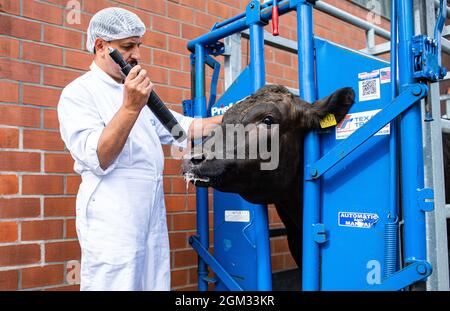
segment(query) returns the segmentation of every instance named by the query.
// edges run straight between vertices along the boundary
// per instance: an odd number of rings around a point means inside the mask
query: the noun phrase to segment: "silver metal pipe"
[[[438,9],[440,5],[440,1],[439,0],[435,0],[435,4],[437,9]],[[447,6],[447,16],[450,17],[450,7]]]
[[[376,56],[382,54],[390,52],[390,42],[384,42],[386,43],[382,43],[369,48],[370,47],[366,47],[365,49],[360,50],[361,52],[372,55]]]
[[[356,26],[366,30],[374,29],[375,33],[380,36],[386,39],[390,39],[390,32],[380,27],[370,23],[364,20],[354,16],[344,11],[322,1],[318,1],[315,6],[316,9],[323,12]]]
[[[325,13],[335,17],[367,31],[374,28],[374,33],[386,39],[390,39],[390,32],[378,26],[372,24],[360,18],[354,16],[344,11],[322,1],[317,1],[315,8]],[[442,51],[450,55],[450,43],[448,39],[442,38]],[[448,16],[450,16],[450,7],[447,7]],[[439,4],[439,0],[434,1]]]
[[[446,119],[442,118],[441,121],[442,129],[443,133],[447,133],[450,134],[450,120],[448,119]]]
[[[266,44],[273,47],[296,54],[298,51],[297,42],[292,40],[288,39],[278,36],[273,36],[271,32],[264,31],[264,38],[265,44]],[[243,38],[249,39],[250,35],[248,30],[245,30],[241,32]]]
[[[380,27],[370,23],[360,18],[354,16],[323,1],[317,1],[315,8],[324,13],[328,14],[367,31],[372,31],[377,35],[389,40],[390,38],[390,32]],[[295,41],[290,40],[280,37],[274,37],[269,33],[265,32],[264,37],[265,41],[271,45],[278,48],[295,53],[297,52],[296,43]],[[385,43],[378,46],[374,46],[373,49],[367,48],[360,51],[375,55],[376,55],[388,52],[387,50],[389,43]],[[442,37],[442,50],[448,54],[450,54],[450,41]],[[243,33],[244,38],[248,38],[248,30],[244,30]]]
[[[450,41],[448,39],[442,38],[441,39],[441,45],[442,51],[448,54],[450,54]]]

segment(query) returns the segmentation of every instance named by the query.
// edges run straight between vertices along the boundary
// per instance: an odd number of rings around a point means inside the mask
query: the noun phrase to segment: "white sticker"
[[[358,74],[359,83],[359,102],[377,99],[381,98],[380,91],[380,70],[373,70],[375,71],[362,73]]]
[[[388,67],[380,69],[380,82],[381,84],[390,83],[391,81],[391,71],[390,67]]]
[[[374,226],[377,222],[379,220],[379,216],[377,214],[371,213],[348,212],[338,212],[338,225],[346,227],[365,228],[370,228]]]
[[[226,210],[225,213],[225,221],[228,222],[249,222],[250,220],[250,212],[248,211],[238,211]]]
[[[374,110],[355,113],[347,114],[344,118],[336,127],[336,140],[346,139],[348,137],[367,122],[375,115],[382,110],[378,109],[379,110]],[[374,135],[390,135],[390,124],[388,124]]]
[[[211,116],[215,116],[222,115],[230,108],[233,106],[233,103],[231,103],[227,105],[223,105],[223,104],[219,107],[212,107],[211,112]]]
[[[371,72],[367,72],[359,73],[358,75],[358,79],[361,80],[370,79],[379,77],[379,70],[374,70]]]
[[[223,104],[219,107],[212,107],[211,112],[211,116],[215,116],[222,115],[229,109],[234,105],[239,103],[251,96],[249,95],[234,103],[230,103],[226,105],[223,105]]]

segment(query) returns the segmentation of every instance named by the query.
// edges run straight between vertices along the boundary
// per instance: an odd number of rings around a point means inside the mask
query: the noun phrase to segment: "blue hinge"
[[[444,78],[447,73],[446,68],[441,66],[439,59],[441,51],[440,46],[437,40],[440,40],[440,38],[436,39],[431,38],[425,35],[417,35],[412,38],[413,70],[414,68],[414,78],[421,79],[425,79],[432,82],[436,82]]]
[[[191,100],[183,100],[182,103],[183,110],[183,114],[186,116],[192,117],[194,116],[193,105],[193,101]]]
[[[225,53],[225,47],[224,43],[220,42],[221,41],[217,41],[206,45],[205,47],[208,53],[206,53],[215,56],[221,55]]]
[[[259,1],[252,1],[247,5],[246,10],[246,25],[251,25],[257,23],[259,23],[268,24],[262,20],[261,17],[261,6]]]
[[[314,240],[317,243],[321,244],[326,242],[327,240],[325,228],[324,224],[320,223],[318,223],[312,225]]]
[[[421,211],[426,212],[430,212],[434,210],[434,193],[433,189],[429,188],[425,188],[421,189],[417,189],[417,197],[418,205]]]
[[[434,31],[434,39],[424,35],[420,35],[413,37],[412,42],[413,61],[414,71],[414,77],[420,79],[426,79],[432,82],[438,81],[442,79],[446,76],[447,72],[446,68],[442,66],[442,58],[441,54],[442,50],[442,33],[447,15],[447,0],[440,0],[440,8],[438,17]]]

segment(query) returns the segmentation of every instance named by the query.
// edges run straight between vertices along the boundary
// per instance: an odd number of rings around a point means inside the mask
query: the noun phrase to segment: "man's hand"
[[[124,99],[123,106],[128,110],[134,112],[139,112],[147,103],[150,94],[153,88],[153,84],[147,76],[147,71],[140,66],[141,65],[137,65],[132,68],[125,80],[124,85]]]
[[[222,123],[223,115],[218,116],[206,118],[196,118],[191,124],[188,131],[188,137],[191,139],[196,139],[207,136],[218,126]]]
[[[101,167],[104,171],[115,160],[122,150],[133,126],[138,117],[141,110],[146,104],[153,87],[153,85],[147,76],[147,72],[138,65],[132,68],[125,81],[124,86],[124,99],[121,107],[104,129],[99,139],[97,149],[97,153]]]

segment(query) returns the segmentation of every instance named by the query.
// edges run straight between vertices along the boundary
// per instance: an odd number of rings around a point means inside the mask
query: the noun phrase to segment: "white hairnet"
[[[146,26],[136,14],[124,9],[116,7],[111,7],[99,11],[94,15],[90,21],[87,32],[87,36],[86,47],[89,52],[94,52],[95,39],[99,38],[109,41],[127,38],[137,36],[142,37],[146,30]]]

